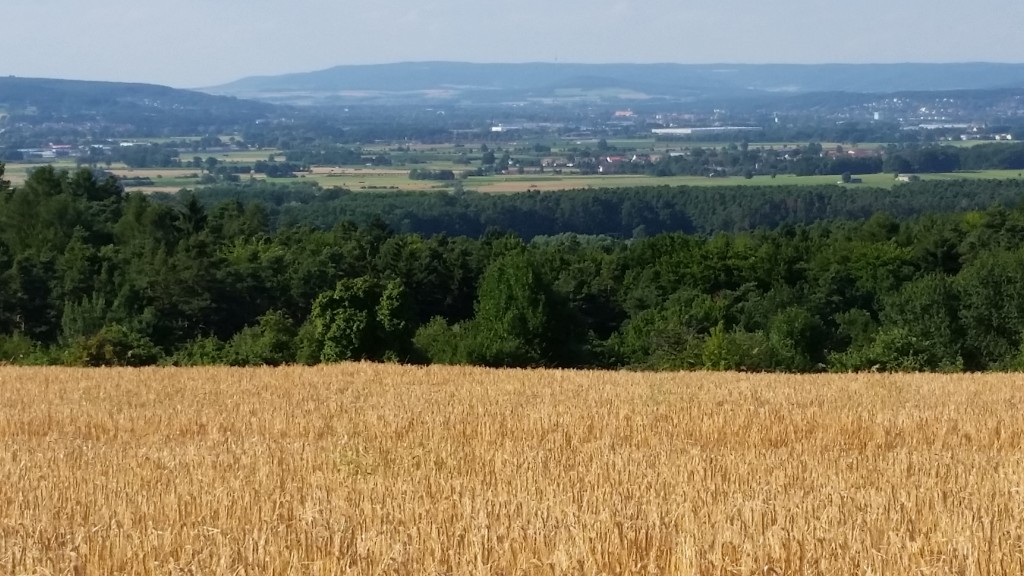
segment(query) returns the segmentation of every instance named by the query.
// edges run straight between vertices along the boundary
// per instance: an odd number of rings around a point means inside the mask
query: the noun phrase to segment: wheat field
[[[1024,378],[1012,375],[752,375],[721,373],[661,374],[559,371],[503,371],[469,368],[348,364],[315,368],[83,370],[60,368],[0,368],[0,573],[12,575],[299,575],[369,574],[422,575],[610,574],[752,575],[815,574],[1024,574]]]

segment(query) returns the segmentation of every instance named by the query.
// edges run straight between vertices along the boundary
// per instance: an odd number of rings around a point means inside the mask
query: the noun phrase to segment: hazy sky
[[[428,60],[491,62],[559,61],[564,62],[798,63],[851,62],[1024,62],[1024,36],[1017,28],[1024,20],[1024,3],[1020,0],[860,0],[853,2],[814,0],[704,0],[696,3],[690,0],[521,0],[510,2],[455,0],[366,0],[177,0],[169,3],[131,0],[4,0],[0,45],[0,75],[11,75],[160,83],[180,87],[211,86],[247,76],[318,70],[336,65]]]

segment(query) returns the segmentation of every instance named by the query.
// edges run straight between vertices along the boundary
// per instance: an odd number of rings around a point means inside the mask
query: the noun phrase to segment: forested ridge
[[[1016,369],[1024,366],[1024,219],[1018,182],[913,183],[895,190],[663,189],[605,192],[583,191],[555,195],[527,194],[502,197],[427,195],[420,206],[401,196],[306,190],[310,198],[267,189],[221,189],[162,200],[125,194],[117,181],[85,170],[67,174],[46,166],[15,189],[0,179],[0,362],[89,365],[317,363],[353,359],[519,366],[690,368],[791,371]],[[461,210],[472,227],[443,229]],[[444,217],[429,225],[422,219],[433,202]],[[603,211],[613,216],[587,230],[580,224],[597,219]],[[630,211],[657,216],[627,218]]]

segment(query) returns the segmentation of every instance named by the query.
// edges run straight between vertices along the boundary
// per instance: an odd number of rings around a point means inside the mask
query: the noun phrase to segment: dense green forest
[[[860,187],[852,189],[837,185],[819,186],[663,186],[502,194],[445,191],[372,193],[320,188],[300,182],[289,186],[259,182],[202,187],[195,192],[202,204],[213,207],[230,200],[261,204],[272,230],[304,225],[327,229],[346,219],[363,225],[381,219],[390,229],[402,233],[478,237],[493,229],[511,232],[525,239],[568,233],[636,238],[670,232],[707,235],[719,232],[734,232],[836,220],[863,220],[880,211],[900,220],[928,213],[979,210],[995,205],[1015,206],[1024,193],[1024,181],[1017,179],[991,181],[938,181],[902,183],[891,189]],[[180,195],[156,195],[165,202],[180,203],[185,199]]]
[[[402,196],[306,191],[316,197],[275,200],[269,190],[224,198],[232,189],[162,200],[124,194],[116,179],[97,179],[90,170],[66,173],[42,167],[15,189],[0,179],[0,362],[89,365],[317,363],[353,359],[519,366],[690,368],[791,371],[1016,369],[1024,366],[1024,210],[1016,208],[1020,184],[1008,182],[918,183],[889,192],[776,189],[706,190],[700,201],[678,200],[700,195],[692,188],[619,191],[641,210],[663,210],[661,227],[621,216],[607,229],[558,230],[558,224],[533,225],[533,219],[579,209],[562,220],[579,226],[601,212],[599,192],[566,193],[580,205],[539,194],[487,198],[450,196],[452,205],[473,213],[474,228],[464,231],[400,225],[420,208]],[[772,199],[774,211],[763,212],[757,193]],[[444,205],[442,198],[429,195],[422,204]],[[514,210],[519,205],[534,207],[523,215]],[[366,218],[375,209],[386,219]]]

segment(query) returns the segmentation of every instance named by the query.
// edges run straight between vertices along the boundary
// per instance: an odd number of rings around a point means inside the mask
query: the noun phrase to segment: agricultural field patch
[[[127,168],[114,168],[109,170],[113,175],[123,178],[150,178],[155,180],[166,178],[179,178],[194,177],[198,176],[199,170],[195,168],[139,168],[135,169]]]
[[[299,180],[286,178],[269,178],[268,181],[285,183],[294,182],[313,182],[324,188],[336,187],[354,191],[423,191],[447,188],[442,184],[436,181],[416,180],[409,179],[407,171],[386,174],[346,173],[331,173],[298,174]]]
[[[0,368],[0,566],[10,574],[163,574],[190,573],[307,574],[1024,574],[1024,419],[1024,389],[1017,375],[780,375],[502,370],[341,363],[322,367],[150,369]]]
[[[28,172],[37,165],[18,163],[6,163],[4,167],[4,173],[3,178],[9,181],[13,185],[17,186],[24,183],[28,176]]]
[[[210,155],[221,161],[229,163],[248,164],[252,164],[259,161],[267,161],[270,156],[274,155],[277,161],[284,161],[284,153],[277,150],[266,149],[262,150],[248,150],[242,151],[220,152],[214,154],[202,153],[197,153],[198,156],[205,158]],[[192,158],[188,153],[182,152],[182,159]]]
[[[739,177],[729,177],[709,178],[701,176],[680,176],[658,177],[642,175],[569,175],[553,176],[515,175],[472,178],[467,179],[465,184],[466,188],[481,192],[494,193],[522,192],[527,190],[550,191],[592,188],[616,188],[640,186],[737,186],[792,185],[796,184],[815,185],[826,185],[838,183],[838,176],[822,176],[800,177],[788,175],[781,175],[774,178],[767,176],[756,176],[750,179]],[[893,185],[892,175],[876,175],[880,178],[865,178],[864,185],[889,187]]]

